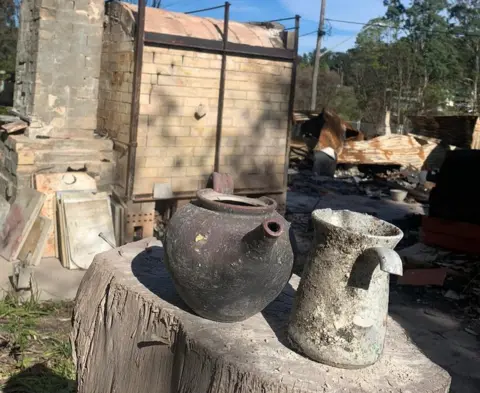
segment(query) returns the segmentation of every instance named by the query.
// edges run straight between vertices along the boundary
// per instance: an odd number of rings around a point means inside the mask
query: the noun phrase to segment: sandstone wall
[[[124,195],[126,189],[127,145],[129,141],[131,107],[133,80],[134,34],[134,22],[130,13],[118,4],[110,3],[105,6],[108,17],[108,22],[105,26],[103,44],[101,54],[101,68],[99,88],[99,102],[97,115],[98,119],[98,129],[108,134],[110,138],[117,142],[115,154],[116,169],[114,187],[119,195]]]
[[[104,8],[102,0],[27,0],[22,3],[17,64],[17,82],[15,94],[15,104],[19,110],[34,119],[28,133],[31,138],[39,135],[83,137],[91,137],[96,127],[96,118],[102,37]]]
[[[31,114],[33,111],[33,105],[35,82],[35,75],[39,36],[39,27],[40,23],[38,2],[34,0],[24,0],[21,2],[20,15],[20,28],[18,33],[16,65],[16,83],[14,93],[14,105],[17,110],[24,114]]]

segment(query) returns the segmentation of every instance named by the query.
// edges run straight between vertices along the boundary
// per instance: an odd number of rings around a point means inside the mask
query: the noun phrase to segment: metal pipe
[[[238,56],[288,62],[291,62],[293,50],[274,48],[269,48],[228,42],[228,50],[223,51],[223,41],[210,40],[206,39],[200,39],[192,37],[187,37],[156,33],[145,32],[145,44],[156,47],[170,48],[195,51],[201,51],[205,53],[220,54],[224,52],[229,56]]]
[[[227,3],[224,5],[218,6],[202,9],[186,12],[183,14],[191,14],[203,12],[219,9],[227,6],[225,5],[227,4],[231,5],[228,3]]]
[[[288,174],[290,154],[290,142],[292,133],[293,125],[293,116],[295,96],[295,91],[297,71],[297,63],[299,40],[300,16],[296,14],[295,19],[295,31],[294,52],[294,56],[292,62],[292,68],[290,90],[289,102],[288,107],[288,124],[286,146],[285,158],[284,181],[284,187],[286,191],[288,184]]]
[[[132,98],[130,120],[130,129],[128,155],[127,168],[126,191],[126,200],[130,200],[133,194],[135,171],[137,140],[137,134],[139,117],[140,95],[140,90],[143,58],[144,44],[145,16],[146,0],[138,0],[138,9],[136,17],[136,29],[134,55],[135,60],[134,64],[133,77]]]
[[[222,130],[223,116],[224,102],[225,90],[226,72],[227,52],[228,40],[229,18],[230,3],[226,1],[225,6],[223,36],[222,59],[220,75],[220,81],[218,103],[217,122],[216,137],[215,154],[214,171],[219,172],[221,153],[221,146]]]

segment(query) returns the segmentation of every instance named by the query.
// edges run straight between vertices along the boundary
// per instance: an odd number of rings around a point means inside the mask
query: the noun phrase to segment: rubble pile
[[[337,167],[334,176],[320,176],[315,173],[315,148],[302,148],[297,137],[295,150],[303,153],[292,156],[287,215],[298,235],[299,250],[307,255],[313,236],[313,229],[310,218],[311,211],[319,208],[346,209],[372,215],[390,222],[403,230],[405,236],[397,247],[404,263],[404,276],[392,282],[392,290],[410,292],[421,302],[431,303],[442,302],[457,310],[468,323],[470,334],[480,335],[480,235],[480,209],[477,202],[480,197],[472,181],[480,164],[480,150],[463,150],[426,135],[387,135],[361,141],[345,141],[342,146],[335,145],[338,154]],[[407,198],[402,202],[392,201],[392,190],[407,191]],[[299,258],[297,270],[301,271],[304,258]],[[326,138],[318,138],[325,144]]]

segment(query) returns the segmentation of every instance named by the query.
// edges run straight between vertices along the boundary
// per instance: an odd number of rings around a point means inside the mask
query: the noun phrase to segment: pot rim
[[[328,227],[335,228],[349,234],[362,236],[362,237],[374,239],[396,239],[400,240],[403,238],[404,234],[402,230],[396,226],[388,222],[373,216],[366,214],[343,209],[342,210],[322,209],[317,209],[312,212],[312,219],[315,221],[321,222]],[[350,227],[332,221],[331,218],[336,215],[340,215],[343,214],[348,214],[359,220],[367,220],[379,223],[386,229],[389,228],[392,234],[380,235],[373,234],[367,231],[361,232]],[[386,230],[385,233],[389,233]]]
[[[201,206],[213,211],[230,213],[254,215],[262,215],[272,213],[276,210],[277,204],[275,200],[264,196],[259,198],[252,198],[236,195],[219,193],[210,188],[198,190],[196,194]]]

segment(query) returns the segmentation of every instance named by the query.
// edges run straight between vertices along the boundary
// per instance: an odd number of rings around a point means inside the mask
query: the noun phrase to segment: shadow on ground
[[[440,311],[440,307],[420,304],[405,293],[398,291],[391,293],[390,314],[406,331],[411,339],[426,356],[432,361],[448,371],[452,378],[450,393],[480,393],[480,342],[477,337],[465,331],[462,322],[449,312]]]
[[[39,363],[32,366],[12,376],[3,386],[2,393],[72,393],[76,392],[76,381],[65,378],[59,375],[43,364]]]

